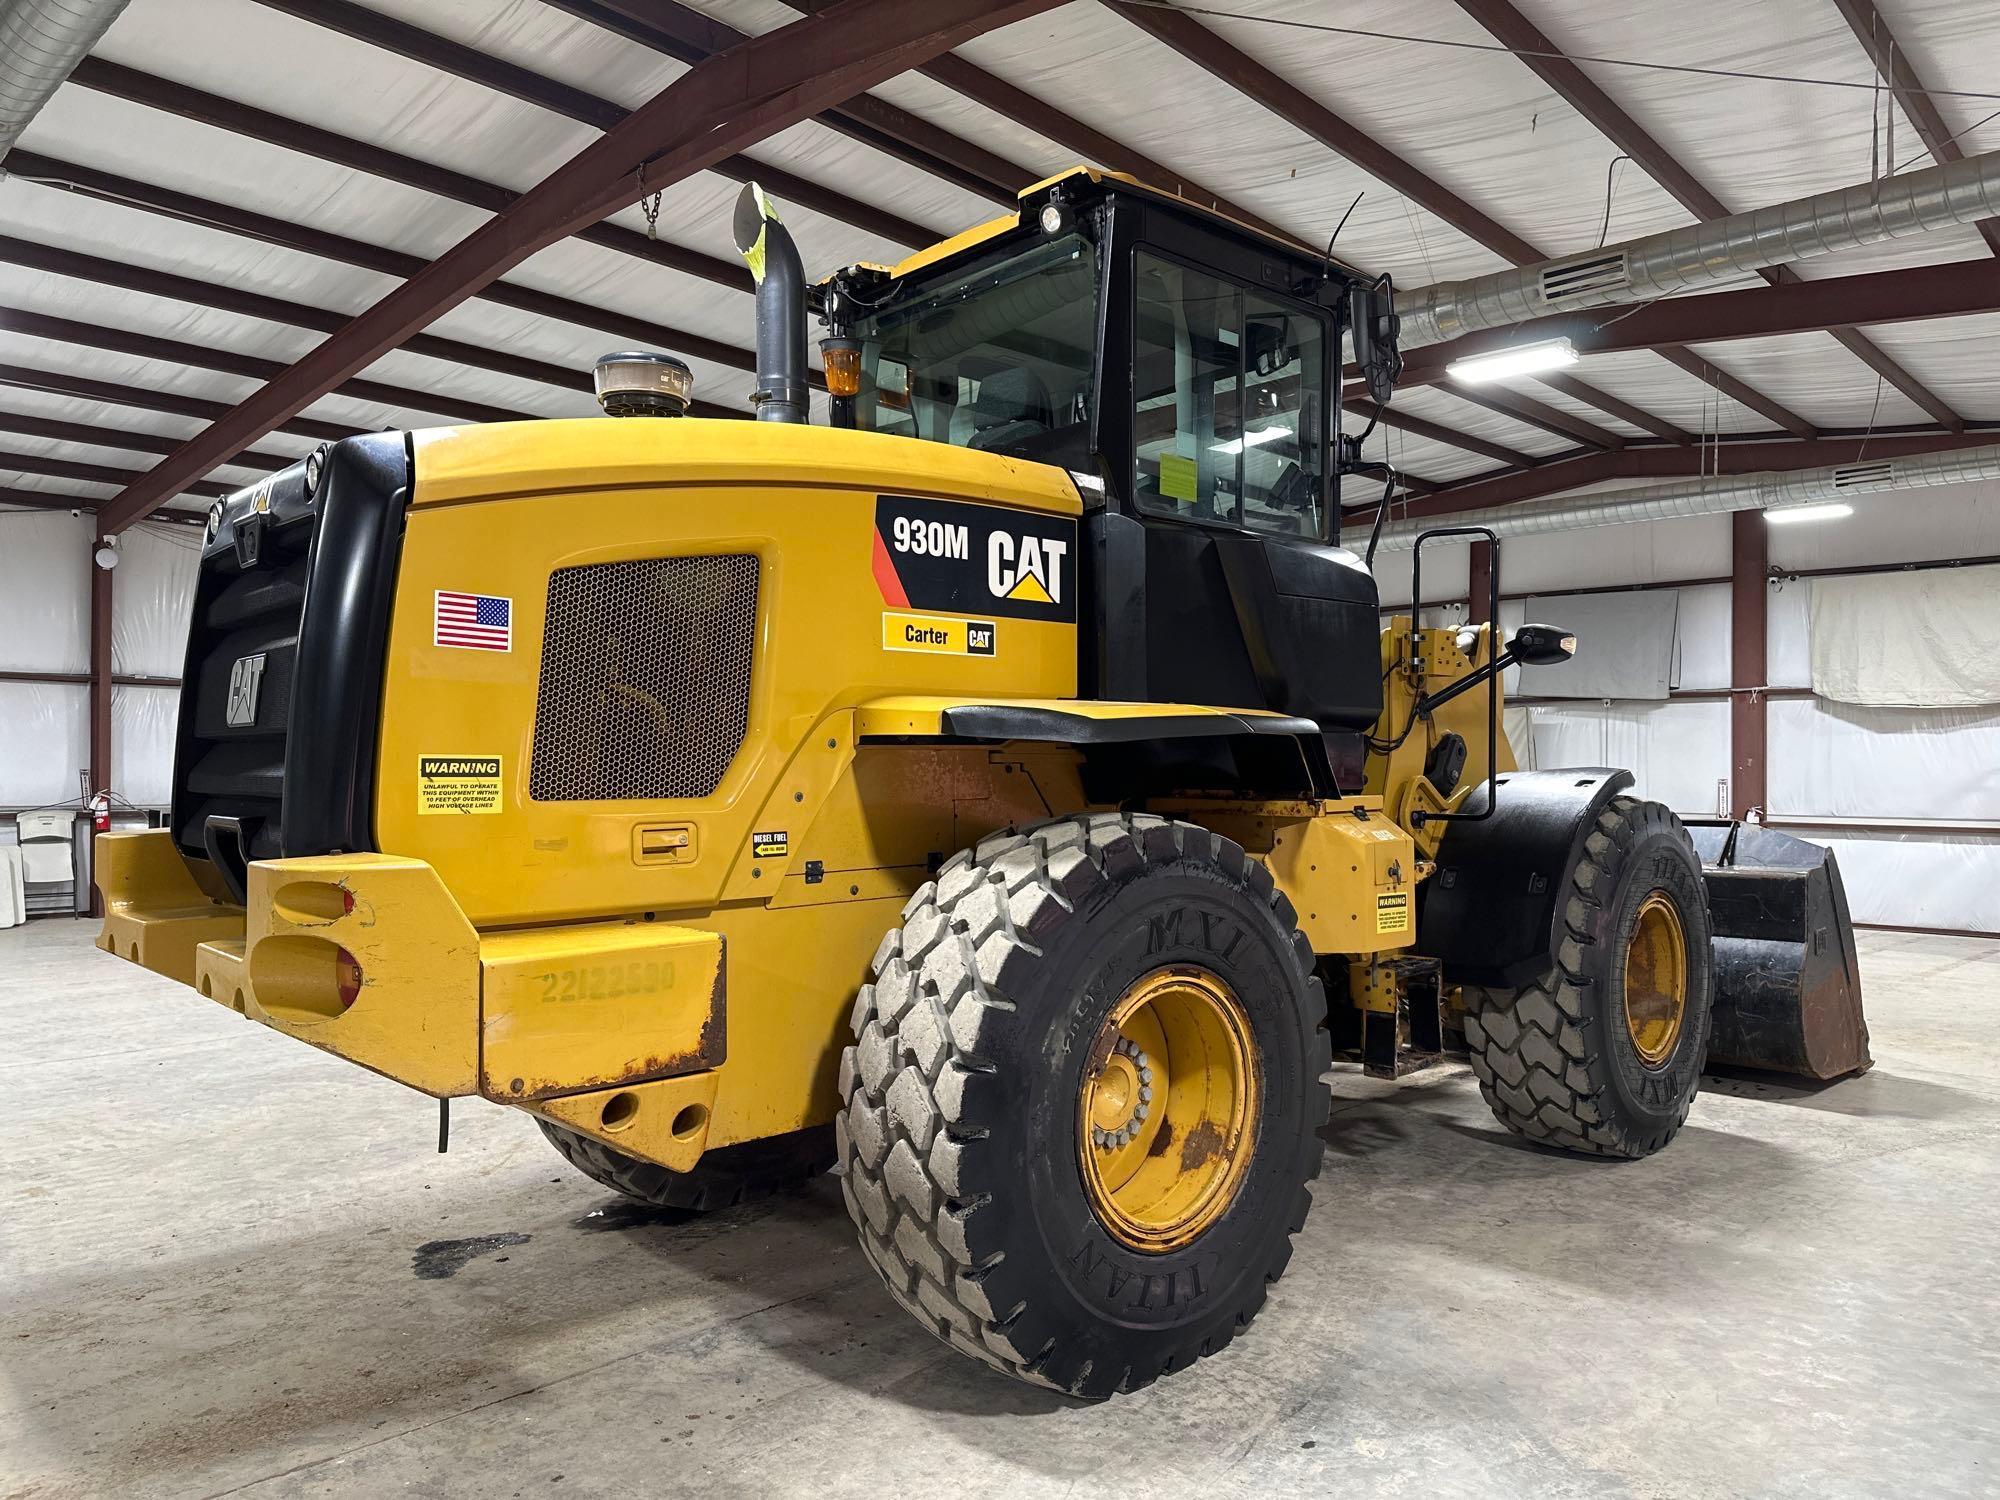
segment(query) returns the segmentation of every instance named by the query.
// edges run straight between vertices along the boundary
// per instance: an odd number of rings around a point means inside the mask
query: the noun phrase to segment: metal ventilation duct
[[[1601,492],[1581,497],[1560,497],[1384,525],[1380,550],[1408,549],[1422,530],[1431,525],[1484,525],[1504,537],[1758,509],[1767,510],[1848,500],[1851,496],[2000,479],[2000,445],[1901,458],[1876,460],[1787,473],[1765,472],[1725,477],[1694,478]],[[1357,548],[1367,545],[1368,526],[1344,528],[1341,542]]]
[[[1395,298],[1404,348],[1415,348],[1576,309],[1654,299],[1777,265],[2000,216],[2000,151],[1653,235],[1577,255],[1475,278],[1398,291]]]
[[[123,10],[127,0],[0,0],[0,157],[10,150],[29,122]]]

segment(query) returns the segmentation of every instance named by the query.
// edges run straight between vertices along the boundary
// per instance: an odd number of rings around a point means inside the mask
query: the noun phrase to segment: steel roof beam
[[[1547,258],[1544,252],[1397,155],[1310,96],[1187,15],[1166,9],[1103,0],[1104,4],[1147,33],[1361,169],[1404,194],[1461,233],[1513,265],[1527,265]],[[1707,364],[1685,350],[1659,350],[1662,355],[1740,401],[1749,388],[1732,379],[1728,386],[1704,373]],[[1808,422],[1769,399],[1758,396],[1749,405],[1785,429],[1805,437],[1815,430]],[[1565,393],[1596,406],[1599,392],[1572,378]]]
[[[377,147],[98,59],[86,59],[75,82],[285,149],[294,150],[457,201],[496,211],[513,198],[505,189]],[[407,279],[429,263],[418,257],[137,180],[16,149],[5,158],[7,169],[25,178],[56,178],[105,201],[140,207]],[[671,350],[745,370],[755,369],[752,352],[727,343],[502,280],[480,290],[479,298],[551,318],[604,330],[645,345]],[[749,290],[746,271],[612,225],[599,225],[576,238]],[[1430,423],[1426,437],[1494,457],[1490,448]],[[579,2],[560,6],[579,15],[596,6]],[[819,387],[824,378],[814,371],[809,378]],[[1018,171],[1023,185],[1030,180],[1025,168]],[[705,264],[682,264],[689,255]]]
[[[69,82],[241,136],[326,161],[498,215],[519,201],[519,193],[456,171],[99,58],[86,57],[72,74]],[[747,293],[754,289],[746,267],[613,224],[603,223],[579,229],[573,237]]]
[[[0,164],[22,180],[40,179],[46,184],[124,207],[135,208],[405,279],[429,264],[421,257],[266,215],[231,204],[202,198],[147,182],[17,149]],[[755,371],[753,351],[621,312],[597,307],[515,282],[498,281],[479,292],[480,300],[610,333],[655,349],[671,350],[742,370]],[[814,384],[823,384],[823,377],[813,373]]]
[[[1390,407],[1379,407],[1365,397],[1352,396],[1343,398],[1343,407],[1363,418],[1378,420],[1382,425],[1488,457],[1504,464],[1527,467],[1538,462],[1533,456],[1488,440],[1461,433]]]
[[[0,472],[12,472],[81,480],[95,483],[125,487],[145,476],[143,471],[126,470],[118,467],[9,451],[0,451]],[[234,487],[217,481],[196,480],[183,485],[174,493],[216,498],[232,493]]]
[[[1855,462],[1862,458],[1891,458],[1993,444],[1997,424],[1984,424],[1981,429],[1957,433],[1924,432],[1827,435],[1805,440],[1773,440],[1761,435],[1704,447],[1700,456],[1672,446],[1627,447],[1624,451],[1552,457],[1531,471],[1480,475],[1445,483],[1410,511],[1415,516],[1444,515],[1529,500],[1607,481],[1667,479],[1698,476],[1705,462],[1708,472],[1729,475],[1768,471],[1790,471]]]
[[[1568,375],[1549,371],[1534,377],[1542,385],[1589,405],[1678,446],[1691,446],[1695,440],[1691,434],[1669,421]]]
[[[1214,210],[1280,240],[1309,249],[1318,250],[1295,235],[1123,142],[1114,138],[962,58],[948,53],[930,61],[916,71],[990,110],[1031,129],[1095,164],[1133,175],[1156,189],[1172,192],[1194,204]],[[834,0],[784,0],[791,8],[810,14],[826,9]]]
[[[930,123],[868,92],[821,111],[818,122],[970,191],[1007,206],[1040,175]],[[546,0],[556,8],[691,66],[744,41],[748,35],[673,0]]]
[[[0,332],[12,332],[55,342],[100,349],[263,381],[275,379],[288,368],[284,362],[164,337],[0,306]],[[535,414],[364,379],[349,378],[321,392],[477,422],[535,420]]]
[[[1872,0],[1832,0],[1868,54],[1934,160],[1941,165],[1963,159],[1964,154],[1906,54]],[[1985,219],[1974,226],[1993,254],[2000,255],[2000,222]]]
[[[1492,411],[1543,432],[1607,451],[1616,451],[1626,446],[1628,439],[1547,404],[1497,385],[1468,386],[1454,383],[1436,386],[1440,393]]]
[[[0,410],[0,431],[47,438],[65,442],[164,455],[177,448],[183,440],[173,436],[113,428]],[[227,460],[229,465],[272,471],[285,467],[296,460],[279,454],[246,450]]]
[[[1517,54],[1534,73],[1700,221],[1726,218],[1731,211],[1560,49],[1507,0],[1457,0],[1469,16]],[[1963,430],[1964,420],[1945,402],[1867,338],[1850,328],[1832,327],[1827,331],[1888,383],[1951,430]],[[1758,273],[1771,285],[1786,285],[1804,280],[1787,266],[1764,269]]]
[[[1060,0],[842,0],[830,9],[741,44],[693,68],[418,273],[344,326],[127,489],[106,509],[101,523],[112,532],[139,520],[174,490],[306,406],[536,252],[637,200],[981,34],[1047,10]]]
[[[16,364],[0,364],[0,387],[9,387],[213,422],[231,409],[229,403],[115,382],[106,381]],[[296,416],[277,429],[302,436],[329,441],[362,434],[369,429]]]
[[[349,321],[349,315],[246,290],[0,235],[0,262],[295,327],[331,334]],[[429,334],[416,334],[402,340],[399,351],[588,394],[595,389],[589,372]],[[749,416],[745,410],[698,400],[692,408],[697,415],[726,418]]]
[[[347,0],[258,0],[266,6],[565,117],[600,131],[613,129],[630,113],[614,102]],[[754,179],[784,202],[810,209],[914,249],[946,237],[927,227],[772,164],[758,162],[739,154],[726,157],[709,170],[741,183]]]

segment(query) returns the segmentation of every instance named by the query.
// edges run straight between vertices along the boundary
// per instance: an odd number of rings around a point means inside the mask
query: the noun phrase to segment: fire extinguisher
[[[106,791],[100,791],[91,798],[90,807],[94,831],[98,833],[109,832],[111,824],[110,794]]]

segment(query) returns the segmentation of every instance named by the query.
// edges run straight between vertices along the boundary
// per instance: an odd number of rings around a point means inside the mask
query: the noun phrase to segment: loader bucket
[[[1687,828],[1703,861],[1714,936],[1715,996],[1708,1061],[1829,1081],[1871,1067],[1852,924],[1833,852],[1760,825],[1720,822]]]

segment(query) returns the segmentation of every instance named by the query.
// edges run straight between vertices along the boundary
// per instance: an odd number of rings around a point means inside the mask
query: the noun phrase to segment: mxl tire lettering
[[[877,499],[873,568],[884,601],[892,607],[1072,623],[1076,618],[1076,523],[1070,518],[976,504],[884,495]]]

